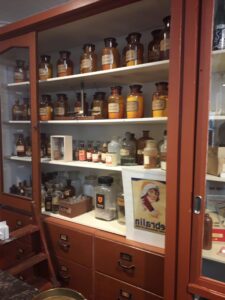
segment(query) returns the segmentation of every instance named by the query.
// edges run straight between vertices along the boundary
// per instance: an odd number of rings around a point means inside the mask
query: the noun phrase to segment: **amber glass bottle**
[[[57,76],[59,77],[72,75],[73,73],[73,63],[70,58],[70,54],[72,54],[68,51],[60,51],[60,57],[57,62]]]
[[[68,109],[67,97],[66,94],[57,94],[57,101],[55,102],[54,111],[54,117],[65,117],[67,115]]]
[[[130,88],[130,93],[127,98],[127,107],[126,105],[127,118],[141,118],[143,117],[144,109],[144,100],[141,89],[143,87],[140,85],[131,85]]]
[[[84,51],[82,55],[81,54],[80,65],[80,73],[86,73],[90,72],[97,71],[97,56],[95,52],[95,45],[91,44],[85,44],[83,47],[83,51]]]
[[[52,119],[53,111],[53,107],[51,101],[51,96],[46,94],[45,94],[40,97],[42,98],[41,100],[39,112],[40,118],[40,120],[45,121],[51,120]]]
[[[17,83],[25,81],[26,79],[25,65],[25,61],[23,60],[16,60],[16,65],[14,73],[14,82]]]
[[[12,107],[12,120],[21,120],[22,118],[22,108],[20,104],[18,98],[17,100],[16,98],[15,103]]]
[[[80,115],[87,116],[88,114],[88,102],[86,100],[86,93],[84,93],[84,106],[82,110],[82,108],[81,93],[79,92],[76,94],[77,98],[74,105],[74,112],[76,116],[82,116]]]
[[[105,99],[105,93],[103,92],[97,92],[94,94],[94,98],[92,104],[92,116],[98,116],[100,118],[107,118],[108,112],[108,103]]]
[[[151,62],[159,61],[160,59],[160,42],[162,38],[162,30],[158,29],[151,32],[152,36],[153,36],[153,40],[149,43],[148,48],[148,61]]]
[[[51,57],[48,55],[41,55],[41,60],[39,64],[39,80],[44,80],[48,79],[52,77],[52,64],[50,62]]]
[[[212,219],[208,213],[205,213],[204,220],[204,228],[203,245],[203,249],[208,250],[210,250],[212,247]]]
[[[131,66],[141,64],[143,63],[143,55],[144,49],[143,44],[140,43],[141,34],[137,32],[132,32],[134,33],[130,33],[127,38],[128,43],[126,47],[125,58],[126,62],[126,66]]]
[[[120,86],[114,86],[116,87],[111,87],[111,94],[108,99],[108,118],[110,119],[114,119],[123,118],[124,114],[124,99],[122,95],[121,94],[122,87]]]
[[[165,26],[162,32],[162,38],[160,42],[160,59],[163,60],[169,59],[170,43],[170,24],[171,18],[172,17],[168,16],[163,19],[163,21]]]
[[[76,195],[76,191],[75,188],[71,185],[71,181],[69,178],[67,181],[67,185],[65,186],[63,194],[64,194],[64,198],[68,198],[72,197]]]
[[[21,134],[20,134],[17,140],[16,145],[16,152],[17,156],[25,156],[26,154],[25,143],[24,136]]]
[[[167,116],[168,96],[168,82],[158,82],[154,85],[156,85],[156,92],[153,93],[152,102],[152,107],[153,117],[165,117]]]
[[[119,52],[117,48],[117,45],[116,40],[117,39],[109,37],[111,38],[104,38],[105,46],[102,50],[102,70],[106,70],[115,68],[119,67],[120,63],[120,59]]]

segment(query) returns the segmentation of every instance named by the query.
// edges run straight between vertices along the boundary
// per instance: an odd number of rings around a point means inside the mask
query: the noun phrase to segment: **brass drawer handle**
[[[118,296],[117,300],[128,299],[128,300],[132,300],[132,294],[128,292],[121,289],[120,288],[119,297]]]
[[[59,272],[59,276],[60,280],[64,282],[65,283],[69,283],[71,276],[68,274],[62,273],[64,272]]]
[[[127,266],[122,263],[121,260],[118,260],[118,263],[119,267],[125,271],[134,271],[135,270],[135,266],[133,265]]]
[[[62,241],[63,240],[58,240],[58,244],[61,249],[65,252],[68,252],[70,247],[70,244]]]

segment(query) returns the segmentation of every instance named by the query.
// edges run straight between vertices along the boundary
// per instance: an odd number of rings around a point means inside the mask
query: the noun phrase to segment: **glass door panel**
[[[2,192],[5,193],[31,198],[32,196],[32,189],[31,185],[32,179],[32,172],[31,157],[32,153],[31,140],[30,102],[29,64],[29,48],[19,48],[15,47],[7,50],[0,55],[0,75],[1,87],[0,91],[1,107],[1,126],[2,148]]]

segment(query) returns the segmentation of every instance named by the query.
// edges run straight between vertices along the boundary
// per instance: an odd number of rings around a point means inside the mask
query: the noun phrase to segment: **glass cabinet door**
[[[12,198],[18,197],[25,199],[32,199],[32,184],[33,180],[32,171],[32,155],[33,149],[32,141],[31,102],[31,98],[35,101],[35,96],[31,97],[34,89],[31,92],[30,75],[30,38],[27,42],[25,37],[22,42],[22,37],[15,40],[9,40],[0,44],[0,78],[1,84],[0,93],[1,115],[1,171],[2,181],[1,191],[4,195],[1,200],[10,206]],[[33,120],[35,123],[35,116]],[[33,107],[35,106],[33,102]]]

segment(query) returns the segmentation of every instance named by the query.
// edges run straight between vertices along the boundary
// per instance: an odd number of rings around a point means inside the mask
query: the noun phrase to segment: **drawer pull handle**
[[[59,246],[64,252],[68,252],[70,247],[70,244],[68,243],[66,243],[60,240],[58,240],[58,244]]]
[[[69,283],[71,277],[69,276],[71,275],[64,274],[66,273],[59,272],[59,276],[60,280],[64,282],[65,283]]]
[[[135,270],[135,266],[134,265],[128,266],[124,265],[119,259],[118,262],[119,267],[125,271],[134,271]]]
[[[120,294],[117,300],[128,299],[128,300],[132,300],[132,294],[128,292],[121,289],[119,294]]]

